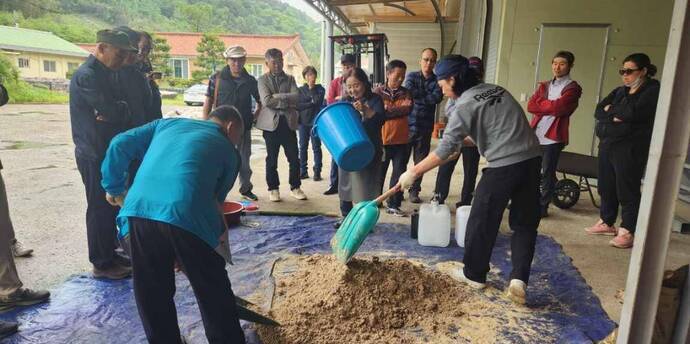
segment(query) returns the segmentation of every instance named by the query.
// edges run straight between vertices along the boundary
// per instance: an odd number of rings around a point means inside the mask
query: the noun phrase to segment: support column
[[[334,26],[332,22],[327,20],[325,23],[325,33],[322,44],[323,44],[325,48],[324,61],[324,67],[323,84],[328,86],[333,79],[334,68],[333,61],[333,44],[329,37],[333,35],[333,30]]]
[[[684,163],[690,138],[690,98],[687,94],[690,84],[690,12],[687,0],[676,0],[674,6],[655,121],[649,158],[644,183],[634,244],[632,251],[617,344],[638,343],[650,343],[652,336],[671,231],[671,224],[679,187],[683,163]]]

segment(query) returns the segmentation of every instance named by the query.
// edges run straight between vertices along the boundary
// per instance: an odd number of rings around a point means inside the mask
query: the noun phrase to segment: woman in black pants
[[[460,196],[460,201],[456,203],[456,207],[467,206],[471,204],[475,188],[479,165],[480,155],[477,147],[470,139],[466,139],[463,143],[460,153],[462,157],[463,167],[463,183]],[[455,167],[459,159],[456,158],[439,167],[435,187],[434,193],[439,195],[439,203],[443,204],[448,196],[449,192],[450,184]],[[478,80],[483,80],[483,62],[479,57],[473,56],[468,59],[470,69],[476,73]],[[454,99],[449,99],[446,108],[446,113],[450,113],[454,103]]]
[[[636,53],[627,57],[619,71],[624,85],[615,89],[597,105],[595,114],[596,120],[596,135],[600,138],[599,151],[599,167],[598,190],[601,198],[600,219],[594,226],[586,229],[588,234],[603,235],[615,235],[609,245],[619,248],[632,248],[641,196],[640,187],[648,156],[660,85],[659,81],[652,79],[657,70],[646,54]],[[614,227],[620,205],[622,221],[619,228]]]

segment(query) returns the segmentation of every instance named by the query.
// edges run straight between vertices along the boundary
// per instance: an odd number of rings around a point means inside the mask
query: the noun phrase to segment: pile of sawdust
[[[399,259],[381,260],[376,257],[369,259],[353,259],[347,267],[336,261],[332,256],[314,255],[293,258],[290,274],[274,274],[276,287],[270,316],[283,325],[275,328],[259,326],[257,331],[265,344],[290,343],[423,343],[492,342],[496,336],[497,323],[494,318],[480,316],[494,306],[482,299],[481,295],[442,273],[409,261]]]

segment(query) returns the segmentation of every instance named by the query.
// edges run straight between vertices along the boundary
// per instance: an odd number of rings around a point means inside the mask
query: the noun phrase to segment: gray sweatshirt
[[[466,91],[448,107],[448,122],[441,141],[435,152],[440,158],[445,160],[462,146],[463,139],[468,136],[475,142],[481,155],[487,159],[489,167],[494,168],[515,164],[541,155],[539,143],[534,131],[529,125],[523,109],[507,90],[497,85],[481,83]]]

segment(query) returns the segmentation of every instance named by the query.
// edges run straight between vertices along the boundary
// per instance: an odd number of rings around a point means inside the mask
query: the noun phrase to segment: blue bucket
[[[374,147],[367,135],[361,122],[361,117],[355,108],[350,103],[342,102],[332,104],[321,110],[314,120],[314,131],[324,144],[341,169],[348,171],[357,171],[361,170],[369,164],[373,158],[374,154]]]

